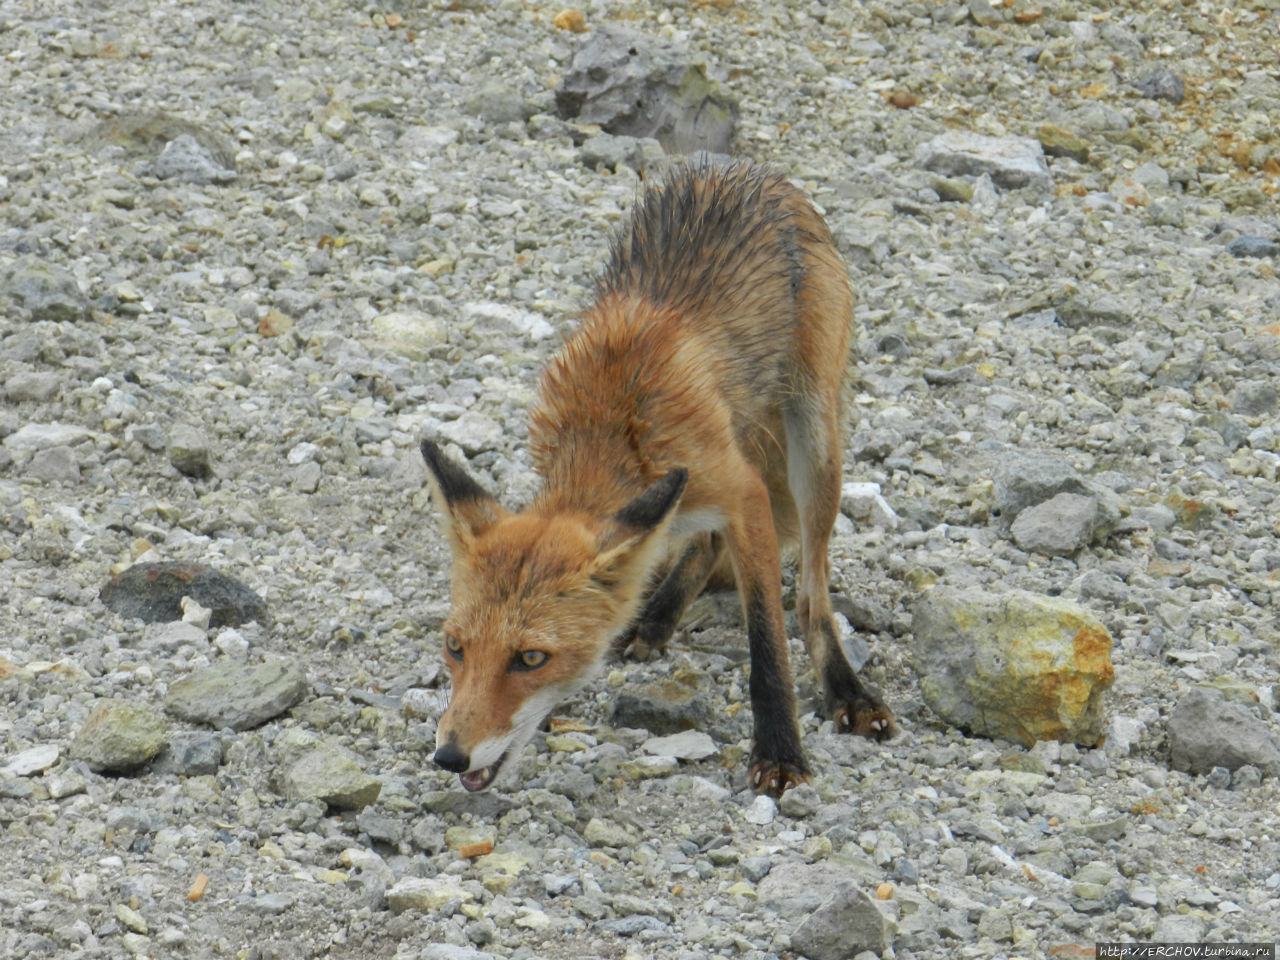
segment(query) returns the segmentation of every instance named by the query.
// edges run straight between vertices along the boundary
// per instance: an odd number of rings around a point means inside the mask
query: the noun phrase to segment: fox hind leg
[[[839,510],[841,470],[836,396],[830,397],[830,404],[820,405],[802,396],[793,400],[784,413],[788,460],[788,482],[797,505],[801,529],[800,565],[797,613],[802,635],[824,692],[823,714],[834,722],[838,730],[884,740],[895,733],[891,713],[882,701],[863,686],[841,647],[829,595],[829,537]]]

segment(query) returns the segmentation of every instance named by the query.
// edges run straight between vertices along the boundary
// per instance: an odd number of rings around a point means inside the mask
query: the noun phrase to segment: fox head
[[[487,789],[510,758],[517,756],[553,707],[593,677],[612,641],[635,617],[648,577],[665,550],[663,533],[672,519],[686,483],[686,470],[673,469],[619,510],[602,518],[583,512],[534,505],[520,514],[506,511],[431,441],[422,441],[422,453],[429,470],[432,493],[453,554],[451,608],[443,629],[444,658],[452,677],[452,698],[438,725],[435,763],[457,773],[467,791]]]

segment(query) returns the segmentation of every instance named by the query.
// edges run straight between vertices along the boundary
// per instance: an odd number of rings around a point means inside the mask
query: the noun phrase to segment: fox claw
[[[891,739],[896,734],[896,728],[887,708],[879,704],[866,704],[860,705],[846,704],[833,712],[832,719],[838,732],[855,734],[880,741]]]
[[[807,771],[792,763],[759,761],[749,769],[749,777],[753,790],[757,793],[766,794],[778,799],[786,790],[811,781]]]

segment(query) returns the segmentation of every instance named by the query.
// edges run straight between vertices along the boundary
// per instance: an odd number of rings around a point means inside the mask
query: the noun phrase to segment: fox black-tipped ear
[[[653,559],[660,548],[660,538],[651,535],[662,527],[674,513],[686,486],[688,475],[684,468],[672,469],[608,519],[602,532],[592,580],[611,586],[628,580],[638,587],[649,574]]]
[[[425,438],[420,445],[421,453],[428,468],[433,496],[454,549],[465,546],[503,516],[505,511],[462,467],[446,456],[436,443]]]

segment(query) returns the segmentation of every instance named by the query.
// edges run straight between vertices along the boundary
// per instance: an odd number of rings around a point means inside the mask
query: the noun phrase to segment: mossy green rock
[[[101,772],[115,772],[126,771],[144,764],[155,756],[165,744],[168,726],[162,716],[147,707],[108,698],[97,703],[72,742],[69,753],[72,758],[85,761],[91,769]]]

